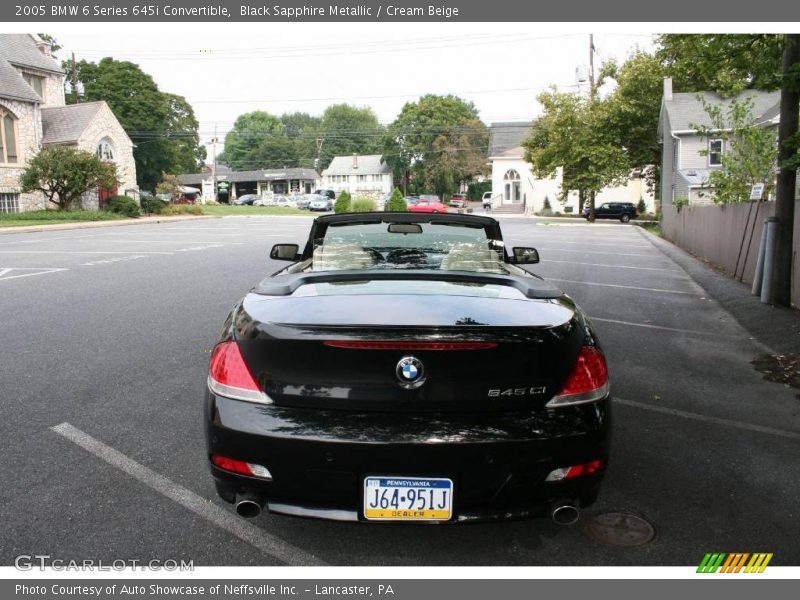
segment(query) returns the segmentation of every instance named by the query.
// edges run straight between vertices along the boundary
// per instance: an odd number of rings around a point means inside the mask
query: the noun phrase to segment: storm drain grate
[[[634,514],[618,512],[608,512],[596,516],[588,523],[586,530],[590,537],[601,543],[609,545],[628,547],[640,546],[648,543],[655,538],[655,528],[643,518]]]

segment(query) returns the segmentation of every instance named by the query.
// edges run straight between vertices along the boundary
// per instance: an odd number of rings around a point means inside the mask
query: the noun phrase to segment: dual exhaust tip
[[[580,519],[580,512],[577,503],[573,500],[559,500],[551,503],[550,510],[550,517],[553,522],[559,525],[573,525]]]
[[[550,510],[550,517],[553,522],[560,525],[571,525],[577,522],[580,516],[580,511],[575,501],[571,500],[559,500],[551,503]],[[235,502],[236,513],[243,518],[255,518],[260,515],[264,507],[265,503],[264,499],[255,494],[248,492],[237,494]]]
[[[244,518],[255,518],[260,515],[264,507],[265,503],[264,499],[255,494],[248,492],[236,494],[235,504],[235,508],[238,515]]]

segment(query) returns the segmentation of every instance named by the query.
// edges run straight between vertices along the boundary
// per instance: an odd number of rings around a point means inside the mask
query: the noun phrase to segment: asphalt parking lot
[[[181,223],[0,235],[0,276],[2,427],[0,563],[8,565],[20,554],[44,554],[63,559],[185,559],[200,565],[332,564],[337,565],[693,565],[709,551],[773,552],[773,564],[799,564],[797,454],[800,447],[800,401],[790,389],[762,380],[749,361],[764,349],[681,268],[634,226],[610,223],[549,225],[525,219],[502,220],[507,244],[537,246],[543,261],[532,270],[552,280],[577,300],[593,319],[609,361],[616,407],[612,459],[600,498],[574,527],[560,527],[544,520],[438,527],[337,523],[267,515],[245,522],[216,497],[205,461],[201,409],[208,357],[228,310],[256,281],[282,266],[266,259],[272,243],[305,241],[310,218],[220,218]],[[602,544],[589,537],[584,524],[610,510],[640,515],[654,525],[658,536],[646,545],[630,548]]]

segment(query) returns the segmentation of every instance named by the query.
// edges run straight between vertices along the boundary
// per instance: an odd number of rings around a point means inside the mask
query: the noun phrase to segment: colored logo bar
[[[746,573],[763,573],[773,556],[773,553],[706,553],[697,570],[698,573],[737,573],[741,572]]]

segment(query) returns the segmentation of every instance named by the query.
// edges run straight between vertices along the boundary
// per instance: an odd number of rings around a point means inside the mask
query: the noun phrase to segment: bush
[[[404,212],[408,210],[407,204],[401,192],[398,188],[395,188],[390,198],[385,206],[385,210],[388,211]]]
[[[543,210],[551,210],[552,208],[549,198],[546,194],[544,200],[543,206]]]
[[[193,205],[177,205],[171,204],[164,207],[160,214],[167,216],[183,215],[187,214],[194,215],[203,215],[204,213],[201,206]]]
[[[647,211],[646,203],[645,203],[644,199],[640,197],[640,199],[637,204],[637,212],[640,214],[645,214]]]
[[[114,213],[134,218],[140,216],[141,212],[139,207],[135,200],[126,196],[113,196],[105,200],[105,206],[104,210]]]
[[[492,191],[492,180],[487,180],[482,182],[475,182],[468,184],[467,195],[467,199],[473,201],[482,200],[484,192]]]
[[[350,195],[347,191],[343,191],[338,197],[334,205],[334,212],[339,213],[350,212],[351,208],[351,204],[352,200]]]
[[[372,212],[376,210],[375,201],[370,198],[357,198],[351,202],[350,212]]]
[[[140,203],[142,212],[150,214],[160,214],[169,204],[165,201],[155,196],[143,195],[140,198]]]

